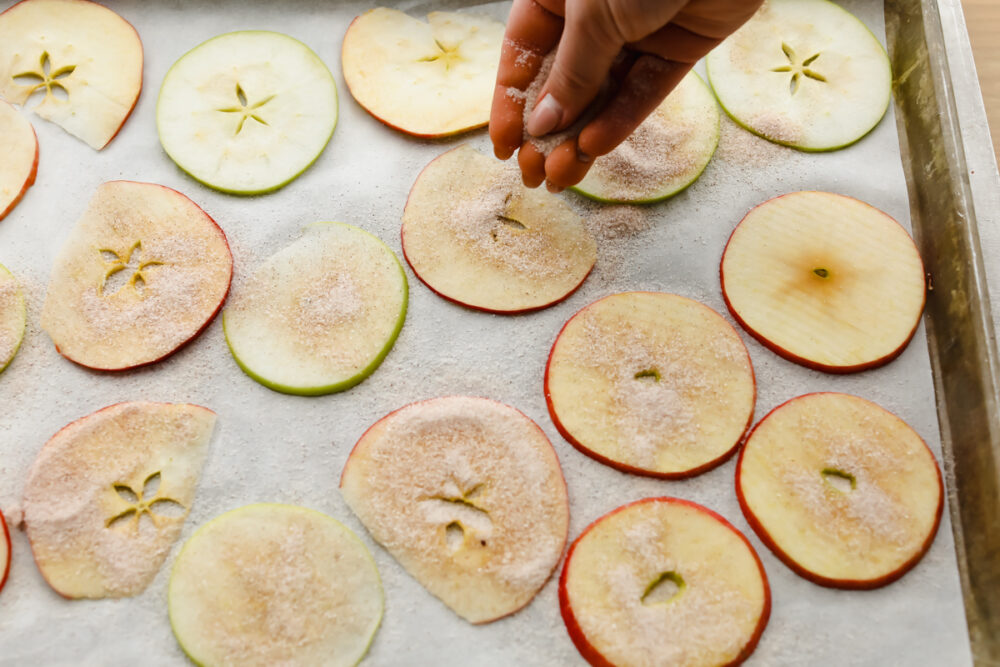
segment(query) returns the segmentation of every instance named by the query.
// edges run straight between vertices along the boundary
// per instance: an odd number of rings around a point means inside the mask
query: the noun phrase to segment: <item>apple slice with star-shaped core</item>
[[[11,548],[9,530],[3,513],[0,510],[0,591],[2,591],[9,575],[10,565],[11,560],[10,557]]]
[[[350,91],[359,104],[373,116],[390,127],[418,136],[437,137],[455,134],[486,125],[489,120],[504,30],[504,24],[489,18],[464,13],[432,12],[424,22],[395,9],[375,8],[355,18],[344,36],[341,58],[344,77]]]
[[[307,226],[301,239],[267,259],[244,286],[236,290],[222,317],[227,342],[236,361],[249,376],[270,388],[287,393],[313,395],[342,391],[362,381],[378,367],[393,345],[406,317],[408,291],[406,276],[395,254],[375,236],[347,224],[322,222]]]
[[[107,145],[119,131],[134,108],[142,87],[143,51],[139,36],[130,24],[110,9],[86,0],[23,0],[0,14],[0,97],[14,104],[26,105],[34,93],[44,93],[44,98],[32,109],[37,116],[54,123],[98,150]]]
[[[20,347],[25,332],[27,315],[26,304],[22,288],[7,268],[0,264],[0,374],[4,371],[13,359]]]
[[[37,566],[53,590],[68,598],[124,597],[141,593],[156,574],[180,532],[193,501],[195,489],[216,420],[215,412],[196,405],[141,402],[129,402],[110,406],[65,426],[43,446],[29,472],[23,498],[24,522]]]
[[[754,374],[748,353],[735,329],[713,310],[695,301],[672,294],[649,292],[632,292],[610,295],[582,309],[565,324],[550,352],[545,375],[545,397],[555,426],[572,445],[592,458],[623,471],[665,478],[679,478],[695,475],[722,463],[735,451],[752,418],[756,394]]]
[[[921,259],[911,237],[902,226],[884,212],[853,198],[825,192],[796,192],[769,200],[750,211],[733,232],[723,254],[720,271],[723,296],[732,315],[755,338],[781,356],[814,369],[837,373],[858,371],[888,363],[902,352],[917,328],[925,300],[925,277]]]
[[[383,613],[383,592],[377,568],[367,548],[349,529],[325,514],[301,507],[277,504],[253,504],[227,512],[200,527],[185,544],[172,569],[168,592],[169,617],[175,635],[184,652],[198,665],[280,665],[350,667],[360,662],[374,637]]]
[[[772,410],[752,431],[741,453],[736,472],[736,491],[742,509],[752,528],[777,557],[799,575],[823,586],[868,590],[895,581],[915,565],[931,546],[940,521],[943,505],[943,488],[940,470],[930,450],[916,432],[896,416],[871,402],[849,394],[817,393],[797,397]]]
[[[119,370],[157,362],[197,335],[214,318],[228,293],[232,272],[232,257],[224,233],[206,213],[181,193],[160,185],[115,180],[101,185],[55,259],[40,321],[61,354],[80,365],[101,370]]]
[[[770,589],[763,565],[748,540],[723,517],[695,503],[674,498],[646,498],[618,508],[589,525],[570,547],[559,582],[560,610],[569,635],[582,656],[594,667],[637,665],[682,665],[686,667],[720,667],[740,664],[753,652],[767,623],[771,608]]]
[[[204,42],[181,57],[166,74],[160,90],[156,114],[159,137],[164,150],[179,167],[206,186],[234,194],[256,194],[278,189],[296,178],[319,157],[333,133],[338,118],[338,101],[335,81],[325,64],[309,47],[288,35],[266,31],[242,31],[224,34]]]
[[[549,578],[560,559],[567,537],[569,514],[567,490],[556,453],[539,426],[514,408],[483,398],[452,396],[413,403],[390,414],[367,429],[351,453],[343,470],[340,486],[344,499],[371,534],[418,582],[464,619],[473,623],[486,623],[511,614],[528,604]]]
[[[673,196],[697,180],[714,154],[720,136],[720,114],[714,97],[707,86],[696,73],[690,72],[660,105],[625,141],[608,154],[596,158],[585,178],[572,189],[597,201],[624,203],[651,203]]]
[[[35,181],[39,156],[39,151],[37,137],[31,124],[9,104],[0,100],[0,221],[4,218],[22,198],[27,190]]]
[[[524,188],[516,168],[484,155],[465,144],[440,155],[423,169],[412,187],[404,210],[401,235],[404,256],[422,282],[443,298],[472,308],[497,313],[515,313],[545,308],[565,298],[581,284],[596,262],[596,244],[580,218],[564,201],[546,191]]]
[[[710,82],[722,107],[738,124],[771,141],[807,151],[835,150],[856,142],[877,125],[884,115],[890,102],[892,75],[886,51],[869,29],[849,12],[828,0],[767,0],[755,15],[707,56],[707,69]]]

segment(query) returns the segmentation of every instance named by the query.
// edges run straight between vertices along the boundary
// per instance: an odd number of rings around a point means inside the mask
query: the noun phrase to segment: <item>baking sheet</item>
[[[388,129],[365,113],[349,95],[340,72],[339,47],[346,26],[369,4],[323,2],[254,3],[107,3],[136,26],[145,46],[145,92],[118,138],[99,154],[44,121],[32,118],[42,146],[37,183],[0,226],[0,259],[25,285],[29,308],[28,334],[18,356],[0,379],[0,505],[8,515],[17,504],[28,468],[42,444],[64,424],[114,402],[137,399],[199,403],[218,411],[219,423],[183,536],[145,594],[125,600],[66,601],[50,590],[36,571],[24,533],[12,527],[13,559],[10,578],[0,598],[0,664],[182,665],[187,662],[169,630],[164,599],[170,566],[183,541],[203,522],[229,509],[260,501],[296,503],[326,512],[354,529],[374,553],[386,591],[386,615],[364,665],[583,665],[560,620],[554,578],[521,613],[481,628],[468,625],[421,588],[367,534],[338,495],[337,480],[352,445],[371,423],[402,404],[433,396],[461,393],[487,396],[517,407],[539,423],[553,442],[565,470],[571,501],[571,540],[596,518],[627,501],[654,495],[673,495],[696,501],[720,513],[746,534],[761,555],[773,589],[773,616],[749,665],[971,665],[971,661],[948,511],[931,549],[919,565],[896,584],[869,593],[827,590],[795,576],[763,546],[741,516],[733,490],[734,460],[689,481],[659,481],[619,473],[580,454],[559,437],[545,409],[541,380],[548,350],[562,323],[581,307],[609,293],[637,288],[673,292],[705,302],[730,320],[719,291],[718,263],[726,238],[746,211],[767,198],[799,189],[831,190],[870,202],[908,226],[908,202],[892,110],[860,144],[831,154],[803,154],[758,140],[725,120],[719,151],[700,180],[678,197],[648,209],[653,226],[637,236],[605,242],[595,272],[569,300],[539,313],[506,318],[470,311],[437,298],[406,269],[411,286],[410,311],[396,346],[372,377],[345,393],[315,398],[287,396],[265,389],[240,372],[225,346],[219,319],[180,353],[150,368],[117,374],[92,373],[61,358],[37,324],[49,271],[58,248],[99,184],[116,178],[160,183],[180,190],[211,214],[227,233],[235,257],[235,290],[259,262],[297,237],[302,226],[317,220],[339,220],[360,226],[382,238],[399,255],[399,219],[407,192],[420,169],[435,156],[464,140],[489,153],[486,131],[442,141],[414,140]],[[334,72],[340,95],[339,125],[326,151],[308,172],[278,193],[246,199],[217,193],[184,176],[161,151],[154,127],[156,94],[166,70],[184,52],[213,35],[237,29],[270,29],[288,33],[310,45]],[[785,362],[744,334],[758,380],[757,419],[788,398],[811,391],[844,391],[873,399],[908,422],[942,456],[923,325],[901,357],[882,369],[849,376],[826,375]],[[881,2],[846,0],[840,3],[884,37]],[[479,8],[502,18],[505,4]],[[585,210],[584,201],[568,192],[564,198]],[[430,2],[410,2],[402,8],[427,8]]]

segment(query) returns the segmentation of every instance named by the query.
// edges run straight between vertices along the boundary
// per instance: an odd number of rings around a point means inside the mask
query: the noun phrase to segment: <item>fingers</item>
[[[518,153],[518,161],[522,174],[522,180],[525,186],[532,188],[536,188],[544,182],[546,177],[546,157],[530,141],[522,145]]]

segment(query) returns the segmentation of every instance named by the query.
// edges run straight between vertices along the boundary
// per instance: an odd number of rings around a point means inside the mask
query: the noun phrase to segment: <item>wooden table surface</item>
[[[995,155],[1000,156],[1000,0],[961,0],[964,10],[982,92],[991,130]]]

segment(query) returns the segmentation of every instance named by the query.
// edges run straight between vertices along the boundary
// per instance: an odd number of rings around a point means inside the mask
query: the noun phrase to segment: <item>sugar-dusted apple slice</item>
[[[181,193],[160,185],[122,181],[102,184],[56,257],[40,321],[62,355],[81,365],[102,370],[119,370],[160,361],[196,335],[214,319],[228,292],[232,274],[232,257],[224,233],[206,213]]]
[[[610,295],[582,309],[566,323],[551,349],[545,375],[545,396],[556,429],[577,449],[598,461],[624,471],[665,478],[692,476],[720,464],[735,451],[752,418],[756,395],[753,368],[747,351],[735,329],[713,310],[693,300],[670,294],[650,292],[633,292]]]
[[[315,395],[344,390],[362,381],[378,367],[393,345],[406,317],[408,291],[406,276],[395,254],[376,237],[350,224],[323,222],[308,226],[301,239],[267,259],[243,288],[237,290],[222,316],[229,348],[240,367],[255,380],[275,390],[295,394]]]
[[[583,657],[594,667],[637,665],[682,665],[686,667],[717,667],[741,664],[753,651],[767,623],[771,606],[769,585],[762,563],[748,540],[723,517],[695,503],[674,498],[646,498],[618,508],[592,523],[571,546],[559,582],[560,610],[569,635]]]
[[[11,558],[10,557],[11,549],[9,531],[2,511],[0,511],[0,591],[2,591],[6,583],[9,574]]]
[[[466,144],[440,155],[423,169],[412,188],[403,214],[402,245],[405,257],[420,280],[445,299],[480,310],[497,313],[514,313],[544,308],[567,297],[582,283],[596,262],[596,244],[581,220],[565,202],[545,191],[525,188],[513,167],[481,154]]]
[[[186,654],[198,665],[245,665],[354,666],[364,656],[380,623],[384,606],[381,582],[374,562],[367,548],[349,529],[327,515],[295,505],[253,504],[227,512],[205,524],[186,542],[172,569],[168,592],[169,615],[175,636]]]
[[[0,100],[0,221],[4,218],[21,199],[27,190],[35,181],[37,170],[39,154],[37,137],[30,123],[10,105]]]
[[[720,271],[723,295],[731,314],[755,338],[781,356],[814,369],[837,373],[858,371],[888,363],[902,352],[917,328],[925,299],[925,278],[921,258],[911,238],[902,226],[880,210],[853,198],[825,192],[796,192],[769,200],[750,211],[733,232],[723,254]]]
[[[740,455],[736,475],[736,493],[747,520],[764,543],[796,573],[816,583],[837,588],[870,589],[893,582],[913,567],[930,547],[939,525],[943,504],[943,489],[940,471],[932,453],[917,433],[898,417],[865,399],[841,393],[819,393],[796,397],[775,409],[754,428]]]
[[[340,479],[342,496],[368,530],[418,582],[463,618],[473,623],[486,623],[510,614],[528,604],[552,573],[559,560],[567,538],[569,514],[567,492],[558,459],[548,439],[535,423],[514,408],[483,398],[454,396],[417,402],[393,412],[369,428],[351,452]]]
[[[771,141],[807,151],[834,150],[856,142],[879,123],[890,102],[892,73],[885,49],[866,26],[843,8],[826,0],[767,0],[758,13],[707,56],[707,66],[710,82],[723,108],[738,124]]]
[[[319,157],[333,133],[338,118],[338,101],[335,81],[325,64],[309,47],[288,35],[266,31],[240,31],[217,36],[192,49],[175,63],[164,78],[157,104],[157,126],[162,147],[178,166],[199,181],[215,189],[236,194],[254,194],[275,190],[295,179]]]
[[[586,196],[603,202],[634,203],[651,203],[673,196],[698,179],[710,160],[718,144],[720,132],[720,115],[714,96],[701,78],[692,70],[650,116],[621,144],[608,154],[597,158],[586,177],[573,189]]]
[[[0,97],[23,106],[36,91],[45,93],[43,99],[32,111],[40,117],[56,124],[99,151],[111,141],[131,114],[142,88],[143,50],[138,34],[130,24],[110,9],[86,0],[23,0],[0,14]]]
[[[486,125],[489,119],[505,25],[490,18],[461,13],[431,12],[424,22],[395,9],[375,8],[355,18],[344,37],[341,57],[344,76],[349,90],[361,106],[386,125],[417,136],[432,137],[451,135]]]
[[[26,327],[26,304],[22,289],[12,274],[4,266],[0,264],[0,373],[2,373],[10,363],[20,347]]]
[[[24,491],[24,521],[35,560],[46,581],[60,594],[69,598],[125,597],[141,593],[156,574],[180,531],[193,502],[195,489],[216,420],[215,412],[196,405],[138,402],[115,404],[78,420],[63,428],[44,445],[30,470]]]

